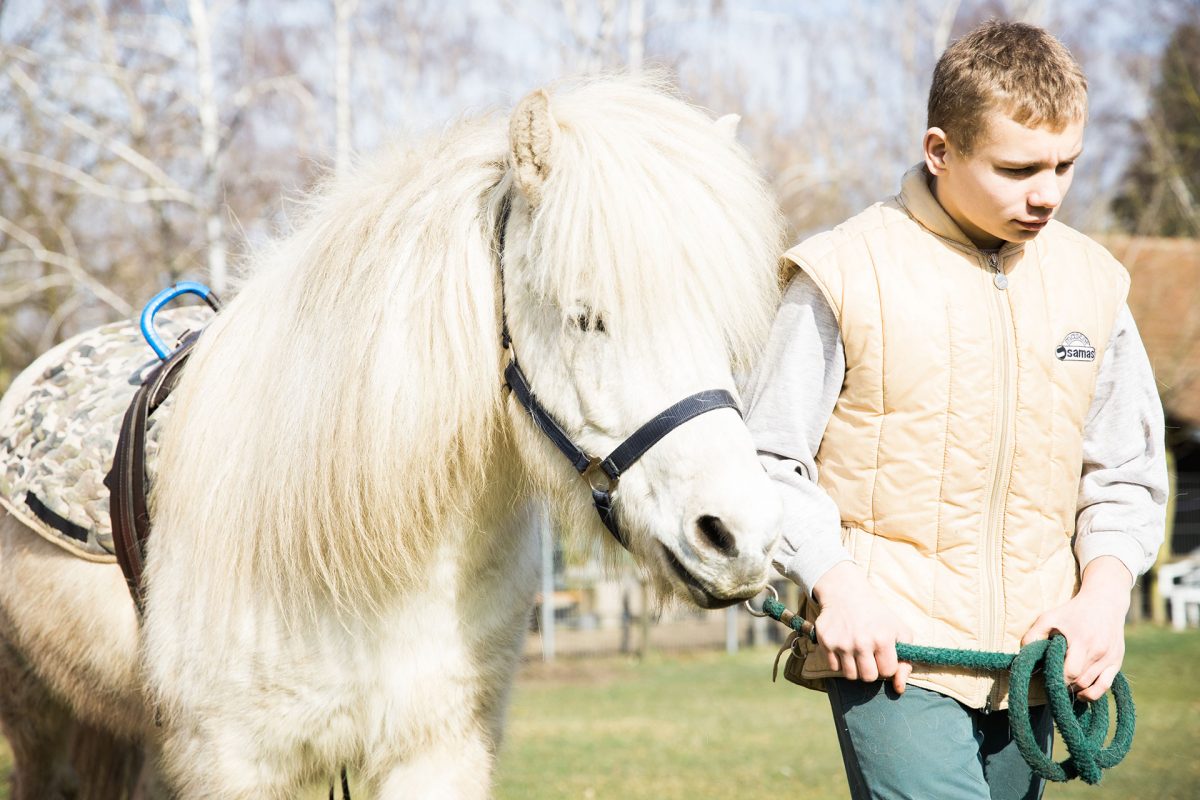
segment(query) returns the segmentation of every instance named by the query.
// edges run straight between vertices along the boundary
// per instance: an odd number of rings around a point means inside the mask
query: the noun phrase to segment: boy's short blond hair
[[[940,58],[935,68],[928,99],[927,126],[941,128],[952,145],[962,153],[969,153],[982,137],[988,112],[998,111],[1027,127],[1048,127],[1056,132],[1087,117],[1087,81],[1077,61],[1061,42],[1042,28],[1022,23],[993,20],[976,28],[950,45]]]

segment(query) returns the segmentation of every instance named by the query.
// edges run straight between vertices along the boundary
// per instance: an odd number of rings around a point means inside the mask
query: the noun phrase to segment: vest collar
[[[925,164],[921,162],[908,170],[902,178],[901,189],[898,199],[900,204],[915,221],[934,235],[977,253],[982,252],[953,220],[937,200],[930,188],[930,176],[926,169]],[[1006,242],[998,249],[1001,256],[1023,250],[1025,242]]]

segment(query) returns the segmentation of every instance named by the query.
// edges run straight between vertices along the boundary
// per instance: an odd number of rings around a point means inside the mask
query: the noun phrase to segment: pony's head
[[[533,92],[517,106],[510,121],[510,169],[494,200],[511,208],[504,219],[502,288],[512,346],[537,401],[579,449],[604,459],[645,423],[692,393],[722,389],[736,396],[735,378],[760,348],[777,302],[782,230],[778,209],[753,164],[732,136],[736,119],[715,120],[646,81],[603,79],[560,93]],[[726,406],[693,417],[659,439],[619,479],[612,514],[620,536],[666,594],[682,595],[705,607],[721,607],[755,594],[767,578],[780,508],[737,410]],[[589,485],[533,423],[526,408],[511,396],[507,405],[519,449],[530,470],[572,520],[571,525],[607,539]]]

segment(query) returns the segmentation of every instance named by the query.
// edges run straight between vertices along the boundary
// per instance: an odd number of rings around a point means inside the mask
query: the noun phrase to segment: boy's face
[[[930,128],[925,135],[925,156],[928,169],[935,177],[933,190],[940,204],[978,248],[992,249],[1006,243],[1032,240],[1054,215],[1070,187],[1074,172],[1074,163],[1081,153],[1085,122],[1081,120],[1071,123],[1058,132],[1043,127],[1029,128],[994,110],[987,115],[984,133],[970,154],[963,155],[940,128]]]

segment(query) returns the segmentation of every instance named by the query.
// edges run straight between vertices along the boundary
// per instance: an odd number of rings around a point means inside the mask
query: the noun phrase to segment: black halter
[[[740,413],[735,398],[724,389],[707,390],[690,395],[657,415],[639,428],[603,460],[588,453],[574,443],[561,426],[533,394],[528,381],[518,363],[507,324],[503,264],[506,228],[511,209],[511,198],[506,195],[502,202],[497,228],[497,255],[500,279],[502,344],[510,353],[510,360],[504,371],[505,383],[542,432],[569,461],[585,480],[591,491],[595,507],[603,523],[617,541],[628,550],[629,545],[619,528],[613,508],[613,499],[621,475],[651,447],[677,427],[701,414],[723,408],[730,408]]]

